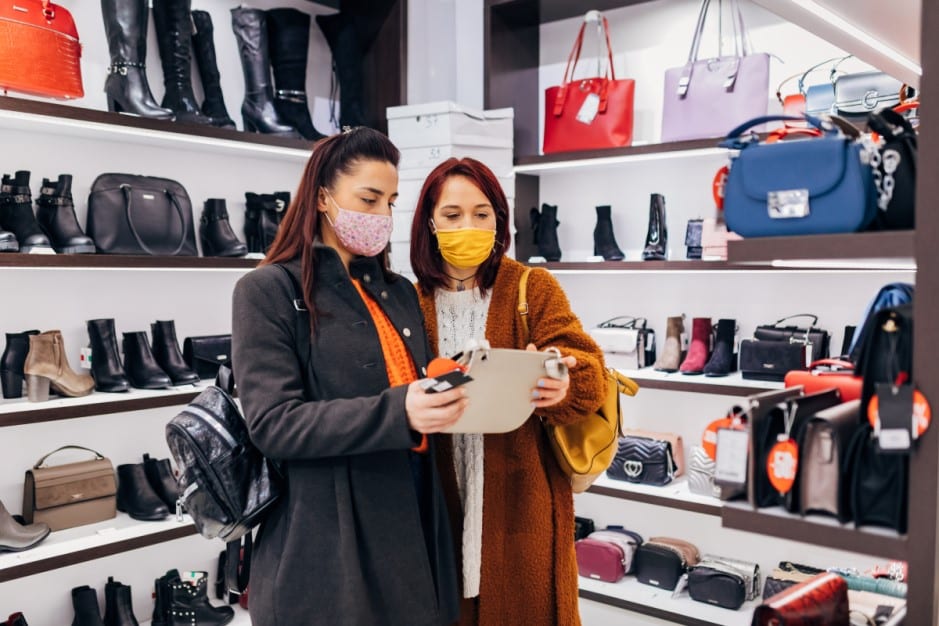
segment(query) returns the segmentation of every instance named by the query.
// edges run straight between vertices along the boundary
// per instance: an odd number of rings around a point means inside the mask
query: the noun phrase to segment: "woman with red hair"
[[[528,624],[566,626],[579,625],[577,569],[574,548],[574,516],[571,484],[553,457],[541,420],[556,424],[576,422],[601,405],[605,392],[602,352],[583,329],[558,282],[544,269],[534,269],[527,278],[528,324],[531,334],[526,334],[518,312],[518,297],[524,266],[504,254],[510,242],[509,204],[493,172],[477,160],[451,158],[435,168],[423,185],[412,226],[411,265],[419,280],[418,291],[433,354],[451,355],[461,350],[467,340],[485,338],[493,348],[560,349],[571,372],[566,380],[541,379],[532,393],[533,415],[517,430],[503,434],[440,434],[437,460],[450,512],[461,569],[461,625]]]

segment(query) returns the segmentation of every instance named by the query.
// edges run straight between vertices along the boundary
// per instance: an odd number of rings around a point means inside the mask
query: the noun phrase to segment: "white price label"
[[[598,95],[594,93],[588,93],[576,116],[577,121],[588,125],[592,123],[598,114],[600,99]]]

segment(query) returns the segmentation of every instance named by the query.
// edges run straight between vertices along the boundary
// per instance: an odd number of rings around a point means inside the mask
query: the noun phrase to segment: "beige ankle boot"
[[[673,372],[678,370],[682,360],[681,340],[681,336],[684,331],[683,323],[684,315],[680,316],[672,317],[667,318],[667,329],[663,349],[653,367],[657,371]]]
[[[29,401],[36,402],[48,400],[50,385],[58,394],[74,397],[89,395],[94,390],[94,381],[91,376],[74,372],[68,362],[61,333],[57,329],[30,336],[30,347],[24,367],[27,383],[27,393]]]

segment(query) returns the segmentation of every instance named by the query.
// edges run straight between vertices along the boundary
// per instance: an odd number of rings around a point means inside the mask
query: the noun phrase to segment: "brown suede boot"
[[[653,366],[655,370],[669,372],[674,372],[678,370],[682,360],[681,339],[681,335],[684,331],[683,323],[684,315],[680,316],[672,317],[667,318],[667,330],[663,350]]]
[[[36,402],[48,400],[50,384],[59,395],[75,397],[89,395],[94,390],[94,381],[91,376],[74,372],[69,365],[61,332],[57,329],[30,336],[30,348],[24,367],[27,383],[27,393],[29,401]]]

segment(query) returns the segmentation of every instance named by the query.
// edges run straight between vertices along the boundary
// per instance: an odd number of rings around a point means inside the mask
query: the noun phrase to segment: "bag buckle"
[[[636,460],[626,460],[623,464],[624,471],[626,475],[632,478],[637,478],[642,474],[643,468],[643,462]]]
[[[292,302],[294,309],[299,312],[304,312],[308,311],[305,304],[304,300],[300,299],[293,299]]]
[[[767,196],[767,212],[770,219],[783,219],[804,218],[810,215],[809,189],[797,189],[768,191]]]

